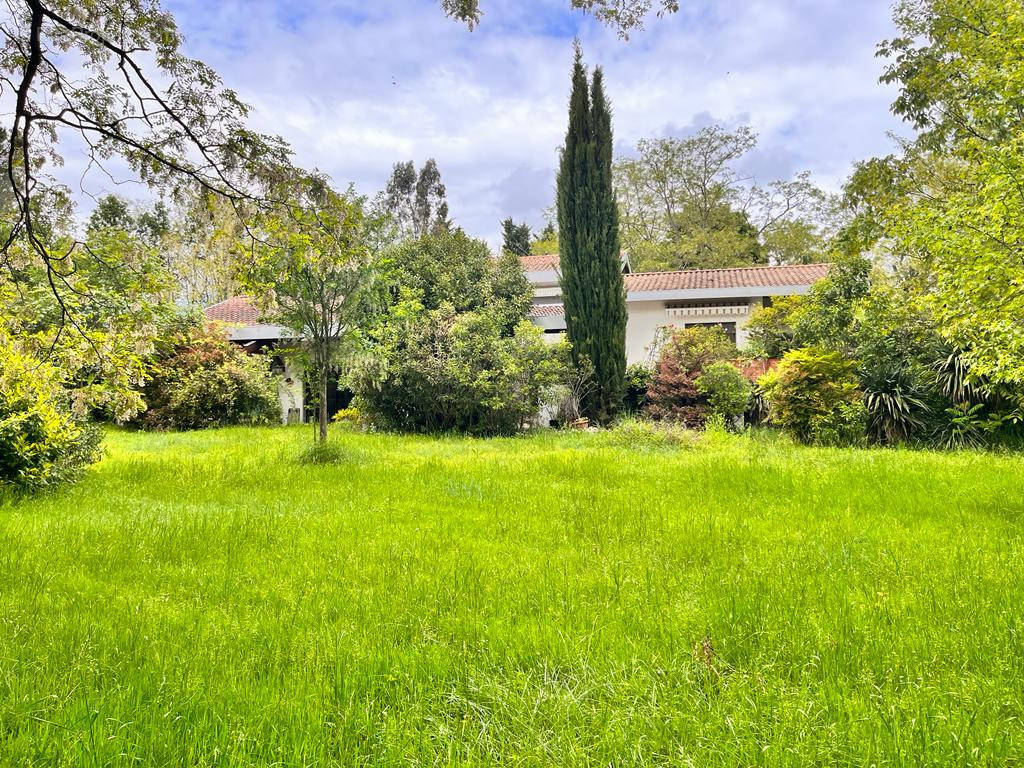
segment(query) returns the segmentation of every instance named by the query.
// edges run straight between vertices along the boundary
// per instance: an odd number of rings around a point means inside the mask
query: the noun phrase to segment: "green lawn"
[[[768,438],[725,438],[675,446],[602,434],[555,434],[487,441],[345,434],[346,462],[313,467],[296,461],[311,433],[295,428],[165,435],[111,434],[105,459],[81,484],[45,498],[0,503],[0,763],[19,766],[250,765],[808,765],[1004,764],[1024,762],[1024,459],[989,455],[802,449]]]

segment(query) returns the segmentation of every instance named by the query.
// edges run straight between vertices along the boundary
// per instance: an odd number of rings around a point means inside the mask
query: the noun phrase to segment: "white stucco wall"
[[[284,373],[279,384],[279,395],[281,404],[282,420],[284,424],[304,422],[304,399],[302,371],[301,366],[288,361]]]
[[[737,337],[737,346],[742,349],[747,344],[748,336],[745,327],[754,309],[761,306],[763,301],[760,297],[737,299],[736,306],[742,305],[749,301],[749,309],[745,311],[730,311],[730,307],[701,309],[699,314],[673,314],[668,308],[669,302],[662,300],[629,301],[627,305],[626,354],[628,364],[654,362],[652,346],[658,336],[658,329],[666,326],[683,327],[688,324],[709,323],[736,323]],[[564,317],[536,317],[534,322],[546,328],[564,327]],[[546,334],[547,341],[554,342],[562,338],[562,334]]]

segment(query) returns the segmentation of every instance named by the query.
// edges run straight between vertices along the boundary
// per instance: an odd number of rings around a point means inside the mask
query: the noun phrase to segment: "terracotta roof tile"
[[[528,317],[558,317],[564,315],[564,308],[562,303],[555,304],[536,304],[531,306],[528,312]]]
[[[769,286],[795,286],[812,285],[827,275],[830,264],[811,264],[806,265],[764,266],[743,267],[722,269],[635,273],[624,275],[627,293],[678,290],[724,289]]]
[[[558,269],[559,263],[559,258],[558,254],[546,254],[542,255],[534,255],[519,257],[524,271],[529,272],[546,271],[550,271]]]
[[[252,302],[251,298],[246,296],[235,296],[206,308],[205,315],[208,320],[218,321],[226,323],[248,325],[255,325],[261,322],[261,312]]]
[[[627,292],[640,292],[676,290],[725,289],[732,288],[769,286],[794,286],[811,285],[826,276],[829,264],[820,263],[807,265],[757,266],[718,269],[699,269],[661,272],[641,272],[624,275]],[[557,270],[559,266],[559,256],[554,254],[521,257],[522,268],[528,272]]]

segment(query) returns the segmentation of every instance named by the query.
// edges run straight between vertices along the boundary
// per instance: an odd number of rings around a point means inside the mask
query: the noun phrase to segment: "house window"
[[[721,327],[725,332],[728,338],[735,344],[737,340],[736,322],[712,322],[710,323],[689,323],[685,324],[685,328],[702,327]]]

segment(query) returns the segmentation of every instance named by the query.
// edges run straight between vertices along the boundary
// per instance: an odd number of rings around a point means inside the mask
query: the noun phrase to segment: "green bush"
[[[459,432],[481,435],[509,435],[537,420],[544,391],[565,380],[567,370],[565,346],[546,343],[540,330],[525,320],[518,324],[512,336],[504,336],[500,321],[487,311],[458,312],[449,304],[429,312],[416,304],[396,308],[389,322],[380,329],[375,344],[356,366],[351,379],[359,407],[371,423],[385,429],[412,432]]]
[[[270,372],[270,357],[249,354],[228,340],[222,330],[201,325],[187,325],[165,340],[161,352],[150,364],[149,377],[142,393],[148,409],[135,420],[143,428],[162,430],[184,430],[236,425],[274,424],[280,422],[281,412],[277,377]]]
[[[642,412],[648,403],[647,393],[654,373],[649,365],[642,363],[633,363],[626,367],[626,390],[623,409],[626,414],[636,414]]]
[[[869,367],[863,365],[859,374],[867,415],[867,433],[872,442],[885,445],[895,445],[909,441],[922,433],[930,416],[927,396],[909,367],[901,363],[891,364],[881,362]]]
[[[765,394],[769,406],[770,420],[781,427],[799,441],[808,444],[831,445],[854,445],[864,442],[867,419],[867,415],[858,384],[855,364],[838,353],[809,347],[790,351],[785,355],[777,368],[761,377],[759,383]]]
[[[746,411],[750,402],[753,388],[745,376],[733,365],[723,360],[709,364],[695,380],[697,391],[706,397],[712,414],[721,418],[727,426],[735,423]]]
[[[68,397],[56,369],[21,352],[10,337],[0,331],[0,484],[23,489],[35,489],[77,479],[87,466],[98,458],[101,433],[97,428],[76,417],[69,407]]]

